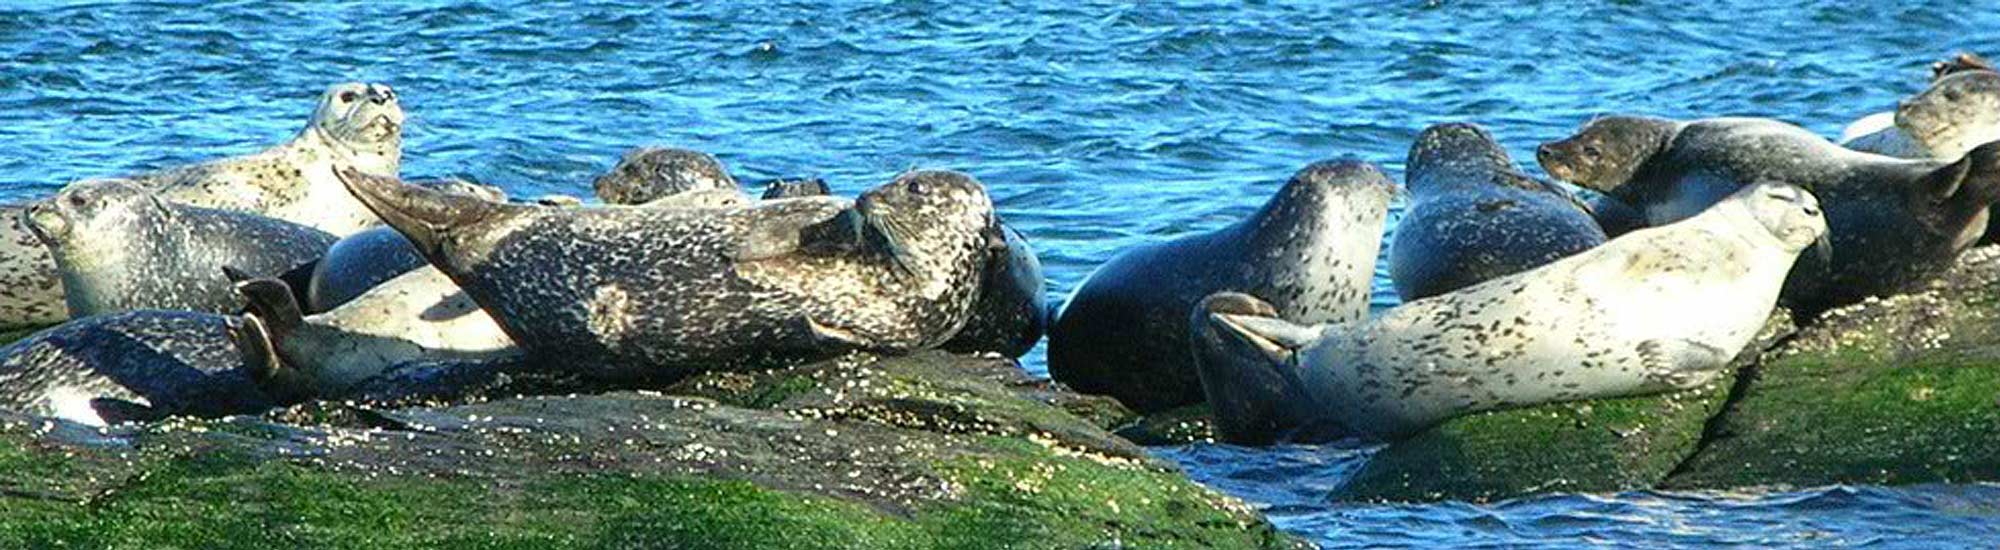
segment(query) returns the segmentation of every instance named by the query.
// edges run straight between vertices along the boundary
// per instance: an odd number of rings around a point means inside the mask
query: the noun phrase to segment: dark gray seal
[[[623,205],[638,205],[685,192],[707,189],[727,189],[740,191],[737,181],[729,174],[721,162],[712,155],[688,149],[660,147],[640,147],[627,152],[611,170],[595,179],[593,187],[597,196],[606,204]]]
[[[1235,293],[1212,294],[1192,314],[1200,373],[1222,440],[1260,445],[1284,439],[1319,441],[1343,436],[1394,441],[1461,414],[1563,401],[1626,396],[1690,388],[1714,381],[1766,324],[1789,269],[1804,250],[1822,239],[1828,228],[1814,197],[1794,185],[1768,182],[1747,186],[1696,217],[1641,230],[1546,265],[1391,309],[1363,322],[1305,324],[1287,321],[1256,297]]]
[[[99,426],[131,421],[149,421],[177,415],[216,417],[235,414],[253,414],[298,400],[298,396],[284,392],[289,375],[277,361],[259,324],[242,318],[206,313],[146,310],[79,319],[38,333],[0,349],[0,408]]]
[[[1479,282],[1524,271],[1602,244],[1607,236],[1581,202],[1563,188],[1531,177],[1517,169],[1502,147],[1486,130],[1472,124],[1450,123],[1424,129],[1410,149],[1404,184],[1411,202],[1395,230],[1388,257],[1390,277],[1401,299],[1406,302],[1454,291]]]
[[[334,236],[310,227],[247,213],[173,204],[125,180],[99,180],[73,184],[48,201],[37,204],[24,213],[25,221],[52,253],[62,280],[68,313],[73,318],[131,310],[157,309],[223,313],[239,312],[243,304],[221,272],[228,265],[261,277],[302,276],[335,240]]]
[[[783,200],[737,209],[673,209],[618,207],[571,209],[497,204],[401,185],[395,180],[345,170],[342,174],[354,195],[413,242],[429,261],[457,282],[536,361],[586,371],[596,378],[660,379],[677,377],[703,369],[762,366],[829,357],[852,350],[901,353],[938,346],[965,326],[987,259],[1004,244],[983,186],[967,175],[944,171],[911,171],[851,202],[832,198]]]
[[[1112,396],[1141,413],[1201,402],[1201,389],[1192,361],[1187,322],[1189,310],[1210,293],[1233,289],[1270,301],[1284,318],[1305,322],[1359,321],[1367,314],[1371,283],[1393,185],[1379,169],[1365,163],[1322,161],[1299,170],[1255,215],[1224,228],[1121,251],[1085,279],[1059,313],[1049,333],[1049,367],[1052,377],[1081,392]]]
[[[1550,175],[1610,194],[1642,210],[1650,224],[1659,225],[1692,216],[1748,183],[1764,180],[1801,182],[1824,204],[1832,242],[1830,262],[1813,255],[1799,261],[1787,283],[1784,302],[1808,318],[1826,309],[1874,296],[1894,294],[1936,276],[1985,231],[1989,208],[2000,196],[2000,143],[1982,145],[1956,161],[1898,159],[1848,150],[1796,126],[1772,120],[1733,118],[1682,121],[1617,115],[1592,121],[1574,136],[1542,145],[1537,156]]]

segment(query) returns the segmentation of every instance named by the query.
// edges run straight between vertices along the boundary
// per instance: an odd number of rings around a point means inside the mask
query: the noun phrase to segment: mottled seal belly
[[[1284,439],[1324,440],[1340,436],[1393,441],[1462,414],[1560,401],[1623,396],[1694,387],[1712,381],[1754,337],[1772,311],[1786,274],[1801,251],[1822,238],[1827,229],[1814,197],[1794,185],[1765,183],[1742,189],[1718,205],[1684,221],[1632,232],[1598,247],[1538,268],[1431,298],[1410,302],[1362,323],[1297,324],[1272,315],[1275,309],[1251,296],[1234,293],[1214,294],[1193,312],[1198,364],[1223,440],[1257,445]]]
[[[41,332],[0,349],[0,408],[96,425],[157,419],[174,415],[210,417],[256,413],[292,400],[287,394],[267,392],[265,383],[283,376],[258,325],[234,317],[190,312],[138,311],[76,320]]]
[[[298,224],[246,213],[173,204],[124,180],[101,180],[75,183],[50,200],[32,206],[26,214],[26,222],[52,254],[61,276],[67,309],[72,318],[131,310],[156,309],[225,313],[240,312],[243,303],[222,273],[227,266],[258,276],[274,278],[308,270],[336,239],[332,235]]]
[[[1784,302],[1805,318],[1832,307],[1903,291],[1937,276],[1986,231],[1989,207],[2000,198],[2000,142],[1980,146],[1956,161],[1899,159],[1847,150],[1797,126],[1766,119],[1729,118],[1682,121],[1614,115],[1594,120],[1572,137],[1541,146],[1537,156],[1550,175],[1607,193],[1641,210],[1652,225],[1688,218],[1748,183],[1765,180],[1802,182],[1823,202],[1831,229],[1831,259],[1809,256],[1798,261],[1784,293]]]
[[[1305,323],[1358,321],[1366,315],[1370,288],[1388,205],[1396,189],[1380,170],[1362,162],[1316,162],[1299,171],[1254,216],[1220,229],[1121,251],[1089,276],[1063,307],[1049,333],[1049,370],[1054,378],[1083,393],[1109,395],[1143,413],[1199,402],[1203,396],[1191,359],[1186,320],[1193,305],[1209,294],[1233,289],[1273,303],[1283,318]]]
[[[640,147],[626,152],[614,167],[594,180],[593,189],[602,202],[614,205],[639,205],[691,191],[710,190],[729,190],[741,193],[739,185],[719,160],[709,154],[688,149],[664,147]]]
[[[0,330],[14,330],[60,323],[68,318],[61,280],[50,252],[34,235],[23,219],[26,205],[0,206]]]
[[[293,393],[331,398],[348,396],[364,383],[410,364],[422,362],[486,362],[520,355],[519,350],[498,324],[441,271],[427,264],[372,288],[331,311],[304,316],[290,288],[280,280],[237,276],[236,287],[248,302],[248,315],[263,323],[277,356],[309,386],[293,389]]]
[[[824,358],[857,349],[897,354],[937,346],[964,327],[988,258],[1005,245],[983,187],[967,175],[941,171],[909,172],[851,202],[837,199],[793,199],[734,209],[562,208],[496,204],[429,191],[349,170],[341,173],[357,197],[411,240],[431,263],[459,283],[535,361],[601,378],[668,379],[703,369],[770,365]]]
[[[309,124],[290,141],[258,153],[132,176],[132,180],[176,202],[203,207],[259,214],[313,227],[337,235],[346,235],[380,223],[345,191],[332,172],[346,167],[389,177],[398,174],[404,113],[392,88],[382,84],[346,83],[330,87],[322,96]]]
[[[1402,301],[1410,301],[1446,293],[1494,278],[1524,271],[1604,243],[1606,236],[1585,205],[1563,188],[1531,177],[1517,169],[1500,144],[1487,131],[1472,124],[1455,123],[1432,126],[1421,133],[1409,152],[1405,180],[1410,203],[1394,234],[1388,257],[1390,278]]]

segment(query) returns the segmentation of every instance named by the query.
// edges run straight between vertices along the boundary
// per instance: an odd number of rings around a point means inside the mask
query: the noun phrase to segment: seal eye
[[[906,188],[910,193],[918,195],[926,194],[928,186],[924,185],[921,179],[912,179],[907,183]]]
[[[357,92],[349,90],[341,93],[338,97],[339,101],[343,103],[350,103],[355,101],[358,97]]]
[[[1583,154],[1590,157],[1597,157],[1601,156],[1601,151],[1596,145],[1585,145],[1582,149]]]

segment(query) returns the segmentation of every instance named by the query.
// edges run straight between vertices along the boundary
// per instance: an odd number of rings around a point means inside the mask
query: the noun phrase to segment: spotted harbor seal
[[[1657,225],[1689,217],[1749,182],[1769,179],[1805,184],[1824,205],[1831,230],[1832,251],[1830,262],[1811,255],[1799,261],[1783,295],[1786,304],[1805,317],[1870,296],[1893,294],[1937,275],[1986,230],[1988,207],[2000,198],[2000,143],[1982,145],[1956,161],[1898,159],[1844,149],[1802,128],[1769,119],[1728,118],[1681,121],[1631,116],[1615,116],[1594,120],[1572,137],[1541,146],[1537,158],[1551,175],[1607,193],[1641,209],[1650,224]]]
[[[1813,196],[1790,184],[1762,183],[1744,188],[1704,213],[1669,225],[1635,231],[1603,245],[1538,268],[1403,305],[1362,323],[1297,324],[1273,315],[1273,308],[1254,297],[1233,293],[1213,294],[1192,313],[1204,388],[1217,415],[1217,430],[1227,442],[1264,443],[1288,437],[1402,439],[1443,420],[1476,412],[1560,401],[1633,395],[1694,387],[1712,381],[1761,329],[1772,310],[1786,274],[1801,251],[1824,237],[1827,225]]]
[[[47,247],[43,246],[23,221],[22,216],[28,205],[5,205],[0,209],[0,239],[0,330],[12,330],[56,324],[68,319],[60,277]]]
[[[365,382],[406,364],[429,361],[459,361],[480,362],[509,358],[521,353],[499,325],[438,269],[426,265],[375,287],[332,311],[305,316],[292,290],[281,280],[230,273],[237,291],[246,298],[248,315],[260,321],[277,356],[307,384],[292,393],[319,396],[346,396]]]
[[[189,206],[169,202],[124,180],[97,180],[73,184],[48,201],[36,204],[24,213],[24,221],[51,252],[62,280],[68,314],[73,318],[130,310],[157,309],[226,313],[238,311],[243,305],[220,270],[228,265],[256,275],[273,277],[311,272],[309,266],[336,240],[332,235],[301,225],[246,213]]]
[[[205,313],[147,310],[78,319],[38,333],[0,349],[0,408],[99,426],[124,422],[154,420],[173,415],[210,417],[254,413],[297,400],[297,396],[275,392],[290,374],[278,363],[260,326],[243,318]]]
[[[1936,70],[1939,75],[1927,89],[1899,103],[1886,126],[1877,116],[1854,123],[1845,134],[1861,134],[1843,137],[1842,145],[1855,150],[1905,158],[1925,158],[1956,160],[1978,145],[2000,140],[2000,73],[1979,59],[1940,62]]]
[[[333,176],[335,168],[352,168],[376,175],[395,175],[399,171],[404,114],[394,91],[387,84],[345,83],[330,87],[322,96],[309,124],[291,140],[259,153],[159,171],[130,177],[142,186],[158,191],[169,200],[196,206],[260,214],[313,227],[337,235],[351,234],[379,222],[347,193]]]
[[[1566,190],[1519,172],[1500,144],[1486,130],[1471,124],[1455,123],[1432,126],[1421,133],[1409,152],[1405,180],[1410,203],[1395,232],[1388,256],[1390,279],[1402,300],[1409,301],[1453,291],[1492,278],[1517,273],[1602,244],[1607,236],[1583,205]]]
[[[1199,402],[1202,396],[1189,348],[1188,311],[1209,293],[1235,289],[1274,303],[1281,317],[1306,323],[1359,321],[1367,314],[1371,282],[1387,211],[1395,187],[1380,170],[1363,162],[1321,161],[1299,170],[1254,216],[1217,230],[1121,251],[1085,279],[1059,313],[1049,335],[1049,369],[1052,377],[1083,393],[1109,395],[1142,413]]]
[[[640,147],[626,152],[612,169],[594,180],[593,187],[598,197],[607,204],[622,205],[638,205],[686,192],[709,189],[723,189],[741,192],[737,182],[727,171],[718,159],[706,153],[687,149],[663,147]]]
[[[897,354],[941,345],[964,325],[988,257],[1004,245],[983,187],[968,175],[946,171],[914,171],[867,192],[851,203],[834,198],[775,201],[739,209],[559,208],[497,204],[400,185],[396,180],[348,170],[341,172],[351,191],[464,289],[535,361],[560,364],[602,378],[652,379],[677,377],[699,369],[760,366],[823,358],[857,349]]]
[[[823,196],[832,194],[830,188],[824,180],[817,178],[785,179],[781,178],[767,181],[763,185],[764,190],[761,196],[761,200],[775,200],[794,197],[809,196]]]

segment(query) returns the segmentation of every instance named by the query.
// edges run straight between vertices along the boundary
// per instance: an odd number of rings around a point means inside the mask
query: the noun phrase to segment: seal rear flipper
[[[1655,339],[1641,342],[1637,347],[1642,369],[1647,377],[1676,388],[1687,388],[1707,381],[1709,374],[1720,371],[1728,365],[1733,357],[1733,353],[1704,343],[1683,339]]]
[[[121,399],[111,398],[94,398],[89,401],[89,405],[105,426],[134,422],[143,422],[157,420],[166,416],[153,408],[145,405]]]
[[[1225,292],[1211,295],[1194,308],[1190,322],[1192,357],[1203,393],[1215,419],[1217,435],[1225,442],[1243,445],[1266,445],[1282,441],[1318,442],[1339,437],[1340,430],[1318,429],[1320,410],[1299,375],[1295,352],[1274,353],[1269,339],[1243,334],[1242,320],[1276,317],[1275,307],[1248,294]]]
[[[262,320],[255,314],[246,314],[239,323],[233,323],[229,330],[230,338],[241,355],[245,371],[255,384],[277,403],[287,405],[302,402],[317,396],[317,385],[311,375],[298,369],[289,367],[282,359],[272,335]]]
[[[371,175],[349,166],[335,170],[336,176],[363,205],[404,236],[433,264],[441,263],[442,245],[451,233],[460,228],[499,221],[539,207],[492,202],[469,196],[404,184],[397,178]]]

